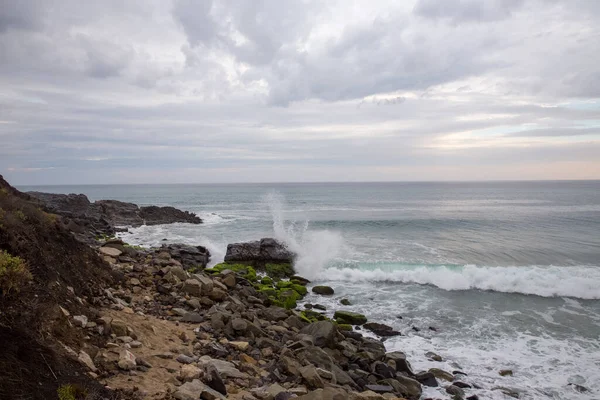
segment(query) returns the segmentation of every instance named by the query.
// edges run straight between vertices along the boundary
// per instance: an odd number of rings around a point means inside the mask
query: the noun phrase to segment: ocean
[[[461,370],[468,374],[464,380],[482,387],[475,391],[483,399],[506,399],[499,387],[511,389],[523,399],[600,399],[600,181],[562,181],[552,182],[402,183],[338,183],[46,186],[22,187],[18,189],[65,193],[85,193],[91,200],[114,199],[145,205],[169,205],[196,213],[205,220],[203,225],[178,224],[135,228],[121,235],[130,244],[149,246],[179,242],[209,247],[213,264],[222,261],[228,243],[271,237],[278,238],[299,254],[295,267],[300,275],[335,289],[335,295],[329,298],[308,295],[305,301],[327,305],[328,310],[343,309],[365,313],[370,320],[386,323],[404,334],[386,341],[387,350],[404,350],[416,371],[436,367],[449,371]],[[443,389],[426,388],[423,397],[448,398]],[[430,361],[423,355],[431,350],[441,356],[444,362]],[[499,370],[512,369],[513,376],[501,377]],[[351,306],[339,305],[340,298],[350,299]],[[573,384],[589,389],[581,394]]]

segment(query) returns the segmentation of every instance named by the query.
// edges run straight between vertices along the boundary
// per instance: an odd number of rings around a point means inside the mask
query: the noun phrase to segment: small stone
[[[246,351],[249,347],[249,343],[248,342],[240,341],[233,341],[228,343],[234,347],[238,350],[242,351]]]
[[[471,388],[473,387],[469,384],[459,381],[455,381],[454,380],[453,385],[463,389],[467,388]]]
[[[240,361],[244,362],[249,364],[256,365],[258,364],[257,360],[250,356],[246,354],[242,353],[241,355],[240,353]]]
[[[178,357],[177,355],[176,361],[183,364],[191,364],[195,362],[195,359],[186,355],[182,354],[181,353]]]
[[[245,332],[247,328],[248,324],[247,323],[244,319],[240,318],[234,318],[231,323],[234,330],[240,332]]]
[[[130,344],[131,348],[137,348],[142,347],[143,344],[141,342],[137,341],[132,341]]]
[[[132,353],[127,350],[122,350],[119,355],[119,359],[118,364],[119,368],[123,369],[124,370],[130,370],[135,368],[136,366],[136,358]]]
[[[82,328],[85,328],[88,322],[88,318],[84,315],[77,315],[79,316],[74,316],[73,319],[75,325]]]
[[[443,361],[442,357],[437,354],[433,352],[429,352],[425,353],[425,355],[428,359],[434,361],[441,362]]]
[[[106,255],[111,257],[115,257],[115,258],[121,255],[122,253],[122,251],[112,247],[102,247],[98,250],[104,255]]]
[[[130,279],[129,283],[133,286],[140,286],[141,284],[141,283],[138,278],[134,278]]]
[[[465,393],[464,393],[463,389],[462,389],[457,386],[453,385],[449,385],[445,389],[447,393],[453,396],[457,396],[461,398],[463,398]]]
[[[222,277],[222,281],[226,286],[230,288],[234,288],[236,285],[236,279],[235,274],[231,273]]]
[[[347,299],[345,298],[340,300],[340,304],[347,306],[350,306],[351,304],[351,302]]]
[[[125,322],[121,320],[115,319],[116,320],[112,320],[111,324],[110,324],[112,332],[113,333],[117,336],[126,336],[128,335],[128,331],[127,326]]]
[[[187,365],[183,365],[180,370],[179,375],[180,379],[184,382],[192,381],[193,379],[197,379],[201,377],[201,369],[193,365],[189,364]]]
[[[513,371],[509,369],[504,369],[506,370],[501,370],[499,371],[499,375],[504,376],[502,377],[509,376],[513,376]]]

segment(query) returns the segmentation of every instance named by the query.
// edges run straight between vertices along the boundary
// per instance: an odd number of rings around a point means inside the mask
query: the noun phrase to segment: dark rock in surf
[[[296,255],[289,250],[285,244],[281,243],[274,239],[270,238],[265,238],[256,241],[228,244],[224,262],[242,262],[261,265],[269,263],[292,263]]]
[[[384,324],[374,322],[370,322],[363,325],[364,328],[374,333],[379,336],[386,337],[397,336],[401,335],[401,332],[396,331],[391,327]]]
[[[315,293],[322,295],[333,295],[334,293],[334,289],[328,286],[317,285],[319,286],[315,286],[312,288],[312,292]]]

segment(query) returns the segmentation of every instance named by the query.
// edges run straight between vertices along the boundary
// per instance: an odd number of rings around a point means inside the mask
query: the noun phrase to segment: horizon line
[[[429,183],[502,183],[553,182],[599,182],[600,178],[596,179],[502,179],[480,180],[414,180],[394,181],[390,180],[386,181],[296,181],[236,182],[195,182],[173,183],[159,183],[155,182],[151,183],[79,183],[57,184],[12,184],[16,187],[31,186],[41,187],[72,186],[116,186],[133,185],[146,186],[167,185],[171,186],[194,185],[254,185],[277,184],[366,184],[389,183],[406,183],[410,184]]]

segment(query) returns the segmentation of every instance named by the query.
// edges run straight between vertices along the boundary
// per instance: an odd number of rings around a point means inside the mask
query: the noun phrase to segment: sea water
[[[345,309],[366,314],[370,320],[386,323],[404,334],[385,341],[387,349],[405,351],[417,371],[433,367],[466,372],[465,382],[478,384],[482,389],[466,390],[488,399],[508,399],[498,387],[511,389],[525,399],[600,399],[600,181],[440,183],[342,183],[202,185],[116,185],[25,187],[19,189],[67,193],[85,193],[91,200],[114,199],[145,205],[169,205],[196,213],[205,220],[203,225],[177,224],[134,228],[121,235],[129,243],[148,246],[179,242],[207,246],[212,253],[212,264],[222,261],[228,243],[275,236],[299,254],[295,266],[299,274],[335,289],[334,297],[310,295],[304,300],[326,305],[328,310]],[[424,397],[449,398],[442,388],[426,388]],[[444,358],[442,362],[428,361],[424,354],[431,350]],[[514,376],[500,377],[499,370],[511,369]],[[338,301],[347,297],[353,305],[343,307]],[[572,383],[590,390],[581,394]]]

